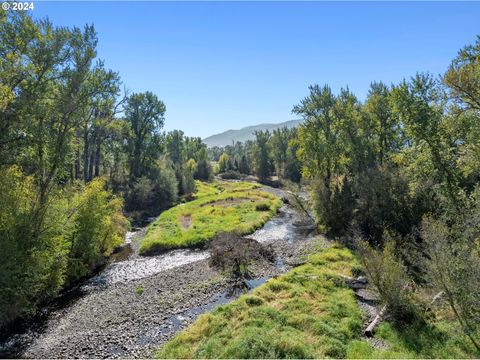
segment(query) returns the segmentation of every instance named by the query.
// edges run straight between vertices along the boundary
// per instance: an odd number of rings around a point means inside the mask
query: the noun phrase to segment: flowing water
[[[97,274],[57,299],[55,303],[47,308],[40,310],[36,317],[28,323],[20,324],[5,338],[0,343],[0,358],[22,356],[37,339],[42,337],[52,325],[46,325],[52,316],[62,316],[58,323],[72,321],[67,318],[70,312],[74,312],[74,304],[81,301],[87,296],[101,292],[116,284],[126,283],[151,277],[157,274],[209,258],[209,252],[205,250],[173,250],[160,255],[149,257],[144,257],[137,255],[138,240],[147,232],[145,226],[127,234],[124,247],[112,256],[112,261]],[[161,323],[151,324],[144,328],[136,334],[136,346],[140,347],[159,343],[160,336],[163,339],[169,337],[184,327],[199,315],[214,308],[219,305],[227,303],[235,297],[230,294],[221,292],[214,295],[206,304],[199,306],[194,306],[179,312],[165,319]],[[312,224],[301,217],[297,210],[290,206],[284,206],[279,213],[249,237],[265,244],[281,241],[288,243],[305,240],[313,232]],[[93,353],[94,357],[102,356],[115,357],[125,356],[130,358],[133,354],[117,346],[100,353]],[[269,277],[261,277],[247,281],[248,289],[252,289],[266,282]],[[275,261],[275,265],[282,273],[286,267],[283,259],[280,255]]]

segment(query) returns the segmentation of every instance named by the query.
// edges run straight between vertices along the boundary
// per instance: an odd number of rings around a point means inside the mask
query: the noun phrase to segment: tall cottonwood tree
[[[126,102],[125,109],[125,117],[130,126],[131,135],[128,139],[129,165],[131,178],[137,178],[145,174],[148,166],[151,161],[159,155],[161,136],[161,130],[164,124],[164,116],[166,109],[165,105],[157,96],[148,91],[144,93],[135,93],[130,96]]]

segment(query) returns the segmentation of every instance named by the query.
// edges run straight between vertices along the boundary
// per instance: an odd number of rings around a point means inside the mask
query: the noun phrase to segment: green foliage
[[[219,233],[234,231],[240,234],[247,234],[252,232],[273,216],[281,205],[281,200],[270,194],[255,189],[257,185],[244,182],[221,182],[205,183],[197,182],[199,192],[195,196],[195,200],[175,207],[163,212],[157,220],[149,226],[146,236],[143,238],[140,249],[141,253],[149,253],[161,250],[198,245],[206,242]],[[256,205],[261,202],[268,202],[268,210],[256,211]]]
[[[165,345],[156,355],[160,358],[305,358],[346,357],[346,344],[352,340],[358,338],[362,322],[362,316],[356,304],[353,292],[345,286],[342,276],[350,276],[354,258],[348,250],[337,248],[329,248],[311,257],[307,263],[275,279],[271,279],[267,283],[227,305],[218,307],[211,313],[202,315],[196,322]]]
[[[294,107],[293,112],[304,117],[304,121],[298,130],[299,142],[299,148],[298,153],[303,165],[303,171],[306,176],[317,176],[325,179],[325,184],[328,188],[333,173],[338,169],[340,157],[337,155],[341,148],[338,142],[339,137],[337,136],[338,126],[336,126],[333,111],[335,103],[335,97],[332,93],[331,89],[326,85],[321,88],[317,85],[308,87],[310,92],[309,96],[303,99],[300,104]]]
[[[183,171],[183,175],[182,184],[183,188],[182,189],[183,194],[184,194],[191,197],[195,190],[194,170],[197,164],[193,164],[191,168],[187,166]]]
[[[199,152],[198,155],[198,160],[196,166],[196,168],[194,174],[194,178],[198,180],[209,181],[212,179],[213,175],[213,171],[212,167],[208,158],[208,154],[206,148],[207,147],[202,147]]]
[[[255,143],[253,150],[254,156],[254,168],[255,174],[258,178],[260,182],[266,181],[271,174],[272,166],[270,155],[270,143],[269,145],[270,133],[267,131],[256,131],[255,134],[256,138]]]
[[[449,87],[453,96],[459,100],[467,109],[476,111],[480,110],[480,36],[477,35],[477,38],[474,45],[469,45],[461,49],[449,68],[444,77],[444,81]]]
[[[33,240],[32,235],[34,230],[36,198],[34,181],[32,177],[23,175],[18,167],[12,166],[0,171],[0,227],[1,252],[0,257],[0,289],[0,327],[18,316],[33,312],[39,301],[46,299],[55,294],[63,284],[67,265],[68,243],[66,234],[70,229],[67,216],[68,204],[57,197],[51,201],[44,215],[44,221],[41,227],[40,236]]]
[[[385,343],[386,347],[374,348],[365,340],[357,340],[350,343],[347,349],[347,358],[354,359],[368,359],[372,358],[376,359],[427,358],[454,358],[458,359],[475,357],[475,350],[469,341],[459,330],[458,326],[454,322],[447,320],[440,320],[433,324],[426,325],[423,323],[418,323],[408,326],[400,328],[389,322],[384,322],[380,324],[375,336],[375,338]]]
[[[344,179],[342,183],[338,183],[330,187],[326,187],[324,180],[316,179],[311,182],[313,208],[321,230],[333,236],[339,236],[344,234],[348,228],[352,217],[353,207],[351,190],[351,186],[348,179]]]
[[[143,286],[138,286],[135,290],[135,291],[138,296],[140,296],[144,293],[144,289],[145,290]]]
[[[126,119],[130,125],[131,137],[129,137],[128,149],[130,158],[130,177],[137,178],[145,174],[148,168],[148,162],[153,162],[158,156],[157,150],[160,139],[160,131],[164,123],[164,116],[166,109],[165,104],[160,100],[151,92],[132,94],[128,99],[126,103],[125,110]]]
[[[227,153],[223,153],[220,157],[218,163],[218,171],[219,173],[223,173],[230,169],[231,167],[230,162],[230,158]]]
[[[443,291],[450,306],[465,333],[470,339],[480,353],[480,343],[479,339],[480,333],[480,261],[480,193],[478,189],[469,200],[464,213],[450,216],[447,221],[443,219],[434,219],[430,217],[425,217],[422,223],[422,237],[426,243],[428,272],[428,276],[435,287]]]
[[[407,274],[403,265],[399,262],[394,249],[395,245],[391,238],[387,240],[382,251],[374,249],[366,242],[357,238],[356,246],[360,254],[360,258],[363,266],[367,274],[369,281],[375,288],[380,296],[382,302],[387,306],[389,315],[399,324],[404,325],[419,321],[418,312],[412,301],[412,295],[409,286],[409,280]]]
[[[72,281],[89,274],[95,268],[104,263],[106,256],[110,255],[114,248],[122,244],[127,230],[128,222],[122,213],[123,201],[118,198],[114,198],[111,192],[105,189],[105,181],[99,178],[90,182],[80,194],[74,199],[76,211],[73,221],[73,232],[71,236],[71,242],[69,255],[68,272],[68,279]]]
[[[0,174],[0,184],[3,190],[0,195],[0,236],[2,243],[0,270],[3,275],[0,281],[2,292],[0,296],[0,325],[33,311],[40,302],[47,300],[56,294],[66,282],[72,281],[87,274],[110,254],[114,247],[122,243],[128,223],[122,214],[122,200],[113,198],[111,192],[104,190],[104,180],[94,180],[84,189],[70,189],[58,190],[50,196],[48,206],[44,209],[43,220],[39,228],[37,224],[38,215],[37,211],[38,201],[35,195],[36,187],[32,177],[23,175],[18,167],[3,168]]]

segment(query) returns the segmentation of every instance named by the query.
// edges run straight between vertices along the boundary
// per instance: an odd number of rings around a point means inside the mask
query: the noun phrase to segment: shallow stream
[[[97,274],[61,296],[49,307],[40,310],[33,320],[28,323],[20,324],[7,337],[0,341],[0,358],[9,357],[144,357],[190,323],[201,314],[234,299],[217,274],[209,268],[206,261],[210,256],[208,250],[173,250],[157,256],[143,257],[136,254],[137,242],[145,233],[145,228],[141,228],[127,234],[124,248],[112,257],[112,261]],[[275,264],[276,274],[288,270],[285,261],[289,250],[282,252],[282,245],[290,249],[298,242],[304,242],[312,237],[313,227],[291,206],[285,205],[276,216],[249,237],[265,244],[279,244]],[[247,281],[248,291],[260,285],[272,276],[264,275]]]

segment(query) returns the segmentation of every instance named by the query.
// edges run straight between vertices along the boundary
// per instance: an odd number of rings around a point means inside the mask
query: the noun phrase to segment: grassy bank
[[[375,336],[383,345],[374,349],[361,335],[363,319],[352,290],[346,287],[343,276],[352,276],[360,267],[350,251],[337,246],[333,246],[309,257],[308,262],[284,275],[271,280],[251,293],[242,296],[228,305],[220,306],[211,313],[204,314],[191,326],[162,347],[156,355],[160,358],[322,358],[326,357],[341,358],[470,358],[475,357],[474,349],[460,331],[455,321],[451,318],[437,314],[438,318],[427,325],[410,326],[399,329],[389,322],[382,323]]]
[[[334,247],[325,250],[318,254],[310,256],[308,263],[297,268],[284,275],[269,281],[251,294],[244,295],[230,304],[217,308],[214,312],[203,315],[190,327],[164,346],[157,355],[161,358],[295,358],[345,357],[347,352],[346,344],[359,336],[361,330],[362,316],[352,291],[344,285],[342,275],[351,276],[353,268],[358,266],[349,250]]]
[[[194,246],[204,243],[220,232],[228,232],[235,231],[241,234],[248,234],[260,227],[277,212],[282,203],[280,199],[259,189],[257,184],[245,182],[228,182],[216,181],[211,183],[197,182],[197,192],[194,200],[174,207],[166,211],[148,228],[147,233],[140,244],[140,253],[146,253],[175,248]]]

